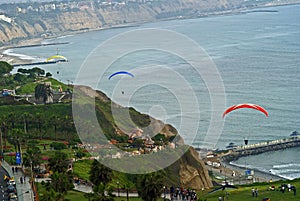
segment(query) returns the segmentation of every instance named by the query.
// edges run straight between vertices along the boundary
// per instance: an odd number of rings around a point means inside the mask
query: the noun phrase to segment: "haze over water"
[[[14,53],[30,55],[39,60],[54,55],[59,47],[59,53],[68,58],[71,62],[40,66],[60,80],[66,83],[70,81],[74,82],[81,64],[91,51],[102,42],[120,33],[138,28],[157,28],[173,30],[187,36],[197,42],[211,57],[215,63],[223,79],[226,92],[226,106],[242,103],[254,103],[262,106],[270,112],[268,118],[256,111],[244,109],[229,114],[225,119],[224,129],[216,146],[210,148],[217,148],[224,149],[231,141],[238,145],[243,144],[244,137],[249,139],[249,144],[288,137],[291,132],[295,130],[300,131],[300,66],[300,5],[289,6],[268,8],[262,10],[273,10],[279,12],[256,12],[245,14],[222,16],[216,16],[194,19],[167,21],[146,24],[136,27],[98,31],[79,34],[49,40],[46,42],[71,42],[67,45],[14,49]],[[145,51],[132,54],[117,61],[109,68],[106,75],[118,70],[128,70],[144,65],[152,65],[167,64],[188,79],[197,93],[200,110],[200,118],[199,127],[196,138],[192,141],[187,134],[185,141],[197,147],[203,140],[209,126],[211,110],[209,94],[204,82],[195,77],[193,70],[183,61],[173,55],[152,51]],[[247,157],[248,166],[290,178],[300,177],[300,169],[299,148],[291,149]],[[167,120],[176,127],[180,121],[180,111],[176,110],[178,103],[175,96],[165,89],[154,86],[141,88],[134,96],[129,105],[142,112],[148,113],[151,107],[158,104],[166,108],[171,108]],[[106,77],[97,86],[111,97],[114,86],[114,81],[108,83]],[[157,73],[152,75],[153,79],[163,76],[168,76]],[[243,158],[236,162],[241,165],[245,163]],[[220,112],[220,122],[223,120]],[[159,114],[153,115],[159,118]]]

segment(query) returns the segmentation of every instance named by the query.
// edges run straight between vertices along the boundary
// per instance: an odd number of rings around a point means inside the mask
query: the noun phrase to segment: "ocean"
[[[126,106],[130,106],[174,125],[181,133],[186,143],[196,147],[208,144],[203,143],[208,136],[215,140],[209,149],[224,149],[231,141],[237,145],[243,145],[245,139],[249,139],[249,144],[288,137],[293,131],[300,131],[300,67],[300,5],[284,6],[259,9],[255,12],[218,16],[212,16],[194,19],[183,19],[143,24],[135,27],[119,28],[103,30],[71,35],[45,40],[44,43],[61,42],[70,42],[62,45],[21,48],[10,49],[5,52],[38,61],[44,60],[57,53],[68,58],[69,62],[38,66],[52,73],[54,77],[66,83],[90,85],[104,92],[115,101]],[[93,57],[99,45],[105,47],[106,41],[121,34],[144,29],[169,30],[174,33],[192,40],[205,52],[216,67],[220,80],[210,80],[210,84],[206,83],[205,75],[200,76],[190,64],[179,55],[175,55],[170,51],[162,51],[158,49],[143,49],[120,56],[109,66],[97,65],[96,60],[91,72],[85,75],[84,68],[93,61]],[[300,177],[300,160],[298,156],[299,148],[284,150],[247,157],[247,166],[291,179]],[[222,113],[226,107],[242,103],[252,103],[260,105],[269,112],[269,118],[255,110],[243,109],[230,113],[223,120]],[[106,79],[110,74],[117,71],[130,71],[135,72],[135,78],[118,85],[118,78],[110,80]],[[222,98],[220,94],[209,94],[215,92],[213,83],[221,84],[217,81],[222,81],[225,93],[223,106],[221,101],[219,107],[212,105],[214,97]],[[241,158],[233,163],[241,166],[245,165],[245,159]],[[181,45],[180,41],[173,41],[170,47]],[[180,77],[176,80],[171,76],[173,72]],[[86,79],[78,79],[83,72]],[[190,56],[194,53],[192,49],[186,56]],[[162,37],[157,36],[157,41],[163,40]],[[180,84],[183,79],[186,85]],[[100,60],[104,55],[98,55]],[[145,35],[145,41],[149,38]]]

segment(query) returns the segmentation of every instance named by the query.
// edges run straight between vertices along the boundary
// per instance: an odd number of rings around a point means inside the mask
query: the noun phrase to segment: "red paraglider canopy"
[[[254,109],[260,111],[266,115],[268,118],[268,113],[264,108],[260,106],[255,104],[246,103],[242,104],[234,105],[230,107],[227,109],[226,110],[223,114],[223,119],[225,116],[226,115],[232,111],[237,109],[246,108]]]

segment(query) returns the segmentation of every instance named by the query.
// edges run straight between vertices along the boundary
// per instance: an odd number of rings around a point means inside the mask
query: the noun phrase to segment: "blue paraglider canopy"
[[[108,77],[109,80],[113,77],[117,75],[122,74],[128,75],[132,77],[133,77],[135,76],[131,73],[126,71],[120,71],[116,72],[112,74]]]

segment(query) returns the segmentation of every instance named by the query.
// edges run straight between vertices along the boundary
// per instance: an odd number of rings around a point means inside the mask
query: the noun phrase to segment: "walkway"
[[[29,182],[29,178],[25,178],[25,183],[23,180],[23,184],[21,184],[20,180],[21,176],[24,180],[24,175],[25,176],[23,172],[20,168],[21,167],[17,168],[17,171],[12,172],[12,168],[14,168],[15,171],[15,166],[9,166],[9,164],[5,161],[2,162],[2,167],[7,171],[10,177],[14,177],[16,184],[18,200],[21,201],[34,201],[33,196],[33,194],[30,183]]]
[[[88,185],[79,184],[79,185],[74,183],[75,188],[74,188],[75,190],[87,193],[91,193],[92,191],[92,187]],[[126,192],[114,192],[112,193],[116,196],[125,197],[127,196]],[[129,193],[128,196],[131,197],[138,197],[138,193]],[[166,194],[166,199],[170,200],[170,194]],[[165,195],[162,195],[162,199],[164,196]]]

